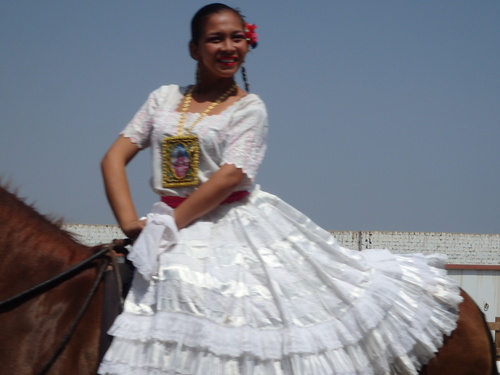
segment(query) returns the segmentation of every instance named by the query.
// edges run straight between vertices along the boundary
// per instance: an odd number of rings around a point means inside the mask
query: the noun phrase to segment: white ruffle
[[[275,197],[256,190],[246,204],[242,202],[222,206],[206,218],[179,233],[178,243],[161,256],[157,275],[149,282],[138,275],[126,302],[125,312],[116,321],[110,332],[116,337],[100,369],[100,373],[123,374],[277,375],[388,374],[416,374],[419,368],[428,361],[442,344],[443,336],[450,333],[456,326],[458,304],[461,300],[457,285],[447,277],[443,269],[444,259],[437,256],[396,256],[385,250],[352,251],[339,246],[332,235],[318,227],[302,214]]]
[[[137,270],[146,280],[150,280],[152,276],[158,269],[158,258],[163,252],[167,251],[169,247],[174,245],[177,241],[178,231],[173,214],[173,209],[162,202],[158,202],[153,205],[152,210],[147,216],[147,220],[146,225],[137,239],[127,257],[134,265]]]

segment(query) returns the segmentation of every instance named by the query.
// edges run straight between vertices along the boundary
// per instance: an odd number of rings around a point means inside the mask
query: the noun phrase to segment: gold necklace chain
[[[184,129],[185,125],[186,116],[192,99],[192,94],[194,90],[195,86],[191,86],[187,92],[185,96],[183,104],[181,110],[177,134],[179,136],[185,132],[187,133],[191,133],[192,129],[211,111],[218,105],[229,97],[230,94],[237,88],[237,84],[233,82],[233,85],[220,96],[216,101],[211,103],[200,115],[189,127],[188,129]]]

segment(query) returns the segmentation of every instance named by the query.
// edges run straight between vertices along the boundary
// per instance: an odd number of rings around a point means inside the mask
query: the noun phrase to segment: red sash
[[[161,201],[171,207],[174,208],[178,207],[187,197],[169,196],[161,196]],[[225,200],[221,202],[221,204],[232,203],[240,200],[244,198],[250,194],[248,191],[238,191],[231,193]]]

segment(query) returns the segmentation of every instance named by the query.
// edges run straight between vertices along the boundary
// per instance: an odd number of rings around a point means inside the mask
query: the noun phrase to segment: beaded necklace
[[[216,101],[211,103],[190,126],[186,130],[186,117],[192,100],[192,96],[195,86],[191,86],[186,94],[181,108],[178,126],[176,136],[165,137],[162,141],[162,186],[166,188],[190,186],[195,186],[199,184],[198,173],[200,148],[198,136],[192,133],[193,128],[214,109],[218,105],[227,99],[233,92],[237,90],[237,86],[234,82],[233,85],[220,96]]]
[[[208,106],[192,124],[184,131],[186,116],[190,106],[192,99],[192,94],[196,86],[191,86],[185,95],[183,104],[181,110],[177,133],[178,137],[184,133],[191,133],[192,129],[205,117],[218,105],[227,99],[237,88],[236,83],[232,83],[234,84],[227,90],[218,98]]]

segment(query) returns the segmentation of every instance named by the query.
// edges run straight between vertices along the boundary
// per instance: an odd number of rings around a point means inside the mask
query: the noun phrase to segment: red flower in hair
[[[258,41],[258,34],[254,30],[258,27],[254,24],[249,24],[245,22],[245,37],[249,44],[253,49],[257,47]]]

